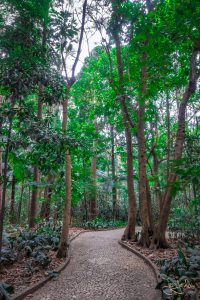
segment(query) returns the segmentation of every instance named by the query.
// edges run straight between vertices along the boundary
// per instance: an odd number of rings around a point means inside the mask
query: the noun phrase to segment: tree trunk
[[[132,140],[132,136],[129,128],[127,127],[126,126],[125,133],[126,138],[127,154],[127,178],[128,198],[128,202],[129,206],[128,211],[128,224],[126,228],[122,237],[122,240],[135,240],[135,235],[136,215],[136,199],[134,189],[134,183],[133,178],[134,180],[133,173],[133,159]]]
[[[93,150],[94,152],[91,163],[91,176],[92,184],[90,196],[90,218],[93,219],[96,217],[97,213],[97,163],[96,148],[97,142],[98,141],[94,140],[93,145]],[[94,124],[95,127],[97,133],[98,131],[97,122],[97,118],[95,115]]]
[[[88,222],[88,207],[87,194],[86,190],[84,187],[84,192],[83,196],[84,198],[84,202],[85,216],[85,222]]]
[[[145,105],[146,105],[145,101],[147,85],[147,66],[146,62],[147,58],[147,54],[144,52],[141,60],[143,64],[141,71],[141,90],[139,102],[138,117],[138,129],[137,133],[138,145],[138,175],[139,179],[138,183],[139,191],[139,196],[141,215],[142,227],[141,236],[139,244],[144,247],[149,247],[151,240],[151,236],[153,232],[153,223],[151,209],[151,197],[149,189],[149,185],[147,175],[147,171],[146,167],[147,163],[146,152],[145,127]]]
[[[183,98],[179,106],[178,125],[174,150],[174,158],[175,164],[181,159],[183,150],[185,135],[185,122],[186,110],[188,102],[191,96],[196,90],[197,80],[198,76],[196,70],[196,64],[198,53],[200,49],[199,47],[195,45],[191,56],[190,63],[190,71],[188,84],[184,93]],[[162,209],[159,218],[159,222],[156,227],[151,243],[151,248],[164,248],[169,247],[166,238],[166,232],[168,220],[170,212],[172,197],[173,199],[174,184],[176,181],[177,176],[175,171],[171,170],[169,176],[168,181],[168,185],[163,196],[162,205]]]
[[[133,157],[132,140],[132,136],[130,126],[131,121],[128,112],[126,105],[126,98],[124,88],[124,80],[123,67],[121,53],[121,45],[117,27],[116,30],[113,30],[113,37],[115,42],[116,48],[117,65],[118,69],[119,87],[119,96],[123,118],[123,121],[125,129],[125,133],[127,153],[127,177],[128,199],[129,206],[128,215],[128,224],[126,228],[122,237],[123,240],[135,240],[135,236],[136,214],[136,198],[134,189],[133,166]]]
[[[65,155],[65,164],[66,162],[65,171],[65,205],[63,215],[63,223],[61,233],[60,243],[57,255],[58,258],[64,258],[68,256],[69,238],[70,214],[71,216],[71,160],[70,155],[68,150]],[[64,135],[65,133],[67,124],[68,112],[68,100],[63,101],[63,116],[62,129]]]
[[[44,194],[44,202],[42,203],[41,212],[40,214],[41,218],[47,219],[48,220],[50,216],[50,206],[52,190],[52,186],[50,185],[51,183],[52,178],[49,175],[47,178],[47,184],[49,184],[45,187]]]
[[[12,185],[11,200],[10,206],[9,219],[11,224],[15,224],[16,219],[15,212],[15,196],[16,184],[16,180],[14,174],[12,180]]]
[[[8,167],[8,159],[10,143],[11,139],[12,129],[13,119],[12,114],[9,119],[9,126],[7,140],[4,158],[4,162],[3,177],[3,182],[2,199],[0,209],[0,257],[1,255],[2,244],[4,219],[5,208],[5,204],[7,187],[8,179],[7,175]],[[11,102],[12,108],[13,110],[15,100],[15,96],[14,93],[11,97]]]
[[[65,206],[63,216],[63,224],[61,232],[61,236],[59,248],[57,253],[57,257],[61,257],[59,258],[65,257],[68,255],[69,237],[69,227],[70,223],[71,207],[71,160],[70,155],[68,150],[65,156],[66,165],[65,176],[66,189],[65,198]],[[75,74],[76,67],[80,56],[84,32],[85,20],[86,16],[87,0],[85,0],[83,4],[82,20],[81,24],[80,35],[78,46],[77,54],[75,58],[75,60],[71,70],[72,74],[71,78],[68,78],[67,74],[67,70],[66,73],[68,91],[70,91],[70,89],[75,82],[76,81]],[[63,134],[65,134],[67,123],[68,104],[68,100],[64,100],[63,103],[63,117],[62,128]]]
[[[31,197],[31,201],[29,209],[30,209],[29,214],[29,228],[33,228],[35,225],[35,220],[37,211],[37,207],[38,191],[38,187],[36,185],[34,186],[33,187]],[[37,184],[39,183],[40,175],[39,176],[39,171],[37,167],[34,167],[34,173],[33,178],[34,184]]]
[[[146,159],[146,145],[145,141],[144,122],[144,114],[145,112],[144,103],[139,102],[138,123],[138,130],[137,134],[138,142],[138,174],[139,180],[138,184],[139,190],[139,197],[141,213],[142,228],[140,241],[139,242],[140,245],[145,247],[149,247],[150,243],[150,237],[152,234],[152,229],[151,210],[151,206],[149,202],[148,181],[146,167],[147,162]]]
[[[21,193],[18,207],[17,218],[18,224],[20,224],[21,214],[22,204],[24,189],[24,182],[22,182],[21,189]]]
[[[2,175],[3,175],[2,172],[2,150],[0,147],[0,209],[1,211],[2,201],[2,195],[3,185],[3,181],[2,178],[3,180]]]
[[[40,176],[38,167],[34,167],[34,172],[33,177],[34,185],[32,191],[31,201],[30,205],[29,222],[29,228],[33,228],[35,225],[35,220],[37,212],[37,205],[38,193],[38,189],[37,185],[38,185],[40,180]],[[38,121],[41,121],[42,119],[42,108],[43,104],[40,96],[39,94],[38,101],[38,108],[37,115]],[[43,86],[40,87],[40,93],[43,89]]]
[[[112,125],[110,126],[111,134],[111,144],[112,150],[111,148],[112,165],[112,193],[113,211],[113,217],[114,221],[116,219],[117,211],[117,186],[116,188],[117,182],[116,174],[115,157],[115,145],[114,130],[114,126]]]
[[[69,229],[70,223],[71,203],[71,159],[69,153],[66,153],[65,159],[66,163],[66,169],[65,186],[66,190],[65,199],[65,205],[63,215],[63,222],[61,234],[59,249],[58,248],[57,257],[59,258],[63,258],[67,257],[68,253],[69,241]]]
[[[97,213],[96,192],[97,187],[96,184],[96,180],[97,176],[96,174],[96,170],[97,158],[95,153],[93,157],[92,156],[91,167],[91,174],[92,184],[90,196],[90,218],[93,219],[96,217]]]
[[[169,96],[167,93],[166,102],[167,120],[167,178],[168,180],[170,169],[170,151],[171,153],[170,148],[171,140],[170,123],[170,109],[169,100]]]
[[[152,152],[153,156],[153,175],[154,175],[156,179],[155,180],[154,188],[156,195],[156,200],[159,212],[161,211],[162,207],[162,194],[160,190],[159,191],[160,187],[159,181],[157,177],[158,177],[158,164],[159,166],[157,155],[155,150],[154,148]]]

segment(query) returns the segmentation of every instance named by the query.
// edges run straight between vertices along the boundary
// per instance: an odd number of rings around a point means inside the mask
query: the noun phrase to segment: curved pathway
[[[156,280],[150,268],[142,260],[132,253],[121,247],[118,243],[123,231],[121,228],[119,230],[88,232],[82,234],[72,242],[72,257],[70,262],[66,269],[62,272],[56,280],[52,280],[34,294],[32,299],[37,300],[161,300],[159,292],[155,290]],[[26,299],[30,299],[28,296]]]

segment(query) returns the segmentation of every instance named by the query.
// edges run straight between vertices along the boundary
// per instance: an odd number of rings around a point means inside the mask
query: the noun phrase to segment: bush
[[[163,300],[184,300],[188,299],[193,300],[197,300],[198,296],[197,283],[199,282],[200,274],[200,249],[196,248],[187,248],[187,257],[183,252],[180,246],[178,252],[178,257],[169,260],[169,259],[164,260],[161,264],[160,273],[160,279],[156,289],[161,289],[163,296]]]
[[[87,228],[96,229],[100,229],[113,228],[122,227],[126,226],[126,222],[121,220],[111,220],[109,221],[102,218],[96,217],[96,218],[90,221],[86,222],[82,224],[82,227]]]

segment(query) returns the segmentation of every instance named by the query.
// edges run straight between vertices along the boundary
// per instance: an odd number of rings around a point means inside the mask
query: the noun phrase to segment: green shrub
[[[96,218],[90,221],[83,223],[82,222],[82,227],[87,228],[96,229],[100,229],[115,228],[122,227],[126,226],[127,222],[120,220],[111,220],[109,221],[102,218],[96,217]]]

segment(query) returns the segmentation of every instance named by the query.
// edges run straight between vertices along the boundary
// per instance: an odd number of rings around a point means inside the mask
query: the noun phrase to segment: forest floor
[[[146,263],[136,255],[121,247],[118,242],[122,235],[124,229],[115,229],[117,230],[87,232],[81,235],[72,242],[72,255],[69,266],[61,273],[59,277],[51,281],[32,295],[30,295],[25,299],[44,300],[56,299],[63,300],[70,300],[74,299],[79,300],[133,300],[154,300],[161,299],[160,292],[155,289],[156,279],[152,271]]]
[[[51,261],[48,265],[48,268],[44,268],[43,266],[37,266],[37,270],[34,270],[34,272],[31,272],[31,258],[24,255],[23,251],[17,251],[18,260],[12,264],[6,265],[1,267],[0,274],[0,282],[4,282],[14,288],[14,293],[16,294],[33,285],[40,281],[42,279],[48,276],[48,272],[54,271],[61,265],[65,262],[65,259],[58,259],[56,256],[57,251],[49,250],[48,255]],[[70,240],[80,232],[84,231],[84,229],[78,228],[70,228]]]
[[[165,249],[156,249],[152,250],[147,248],[140,247],[137,242],[131,242],[123,241],[123,243],[133,249],[142,254],[146,257],[153,262],[157,269],[158,273],[160,273],[159,285],[163,292],[166,290],[168,295],[169,299],[179,299],[178,296],[181,296],[180,299],[200,299],[200,236],[194,232],[180,231],[169,231],[168,236],[169,248]],[[140,232],[140,228],[138,226],[137,231]]]

